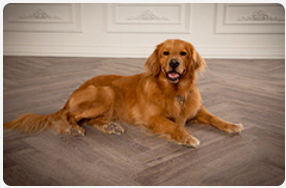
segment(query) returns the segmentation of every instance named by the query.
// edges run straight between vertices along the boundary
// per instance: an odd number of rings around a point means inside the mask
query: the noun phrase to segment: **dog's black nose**
[[[173,69],[177,68],[180,64],[178,60],[176,59],[171,59],[169,63],[169,64]]]

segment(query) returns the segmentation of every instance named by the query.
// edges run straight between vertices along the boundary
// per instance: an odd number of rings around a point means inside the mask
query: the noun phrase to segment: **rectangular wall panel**
[[[81,30],[80,5],[81,4],[7,4],[4,10],[4,16],[3,20],[4,24],[4,31],[23,32],[80,32]]]
[[[190,18],[191,8],[191,4],[107,4],[107,31],[109,32],[146,33],[190,33],[190,24],[191,16]]]
[[[217,13],[216,28],[217,33],[285,33],[285,14],[283,6],[279,4],[245,4],[218,4],[216,9]]]

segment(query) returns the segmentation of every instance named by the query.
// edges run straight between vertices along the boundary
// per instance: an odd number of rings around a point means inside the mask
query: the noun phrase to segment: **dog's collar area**
[[[176,100],[178,100],[181,107],[182,106],[183,106],[185,101],[185,97],[180,97],[182,96],[178,95],[176,96]]]

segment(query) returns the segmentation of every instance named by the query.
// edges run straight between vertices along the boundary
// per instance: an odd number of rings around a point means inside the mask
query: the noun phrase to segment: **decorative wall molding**
[[[216,33],[259,33],[274,34],[285,33],[285,15],[283,6],[279,4],[246,4],[240,3],[242,4],[217,4],[216,9],[217,14],[216,23]]]
[[[135,58],[147,58],[152,53],[155,48],[155,44],[154,46],[112,46],[78,45],[51,45],[53,46],[45,45],[4,45],[4,55],[21,56],[34,56],[77,57],[114,57],[118,58],[122,57]],[[285,59],[285,47],[270,47],[248,46],[221,46],[217,45],[215,46],[196,46],[197,51],[205,58],[231,58],[244,59],[242,58],[251,59]]]
[[[254,11],[251,15],[245,16],[243,15],[238,18],[237,17],[237,21],[255,21],[259,22],[268,21],[285,21],[285,18],[273,16],[268,14],[266,11],[260,10],[256,10],[258,11]]]
[[[57,4],[53,3],[49,4],[35,4],[31,3],[27,4],[21,4],[9,4],[5,6],[3,16],[3,26],[4,32],[10,31],[15,32],[68,32],[81,32],[81,19],[80,4],[73,4],[69,3],[61,4]]]
[[[175,4],[106,4],[107,32],[116,33],[190,33],[191,21],[191,4]]]
[[[137,20],[144,21],[142,20],[147,21],[145,20],[150,21],[157,20],[164,21],[168,21],[170,20],[167,16],[163,15],[159,15],[155,12],[152,10],[147,9],[147,10],[142,11],[140,14],[136,15],[132,15],[127,18],[129,20]]]
[[[24,15],[20,16],[19,19],[29,19],[44,20],[42,19],[47,20],[45,19],[52,20],[62,20],[62,17],[61,17],[57,15],[53,15],[48,13],[44,10],[40,9],[36,9],[34,12]]]

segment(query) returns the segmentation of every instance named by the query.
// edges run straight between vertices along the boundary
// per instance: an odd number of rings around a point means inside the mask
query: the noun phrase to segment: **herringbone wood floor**
[[[202,143],[199,149],[195,150],[183,147],[151,135],[141,128],[125,125],[127,132],[121,136],[105,135],[93,128],[85,126],[88,135],[79,138],[47,132],[34,135],[26,135],[4,129],[4,172],[4,180],[6,184],[13,185],[280,185],[284,180],[285,126],[285,64],[284,60],[207,60],[208,66],[203,77],[199,78],[197,82],[203,98],[204,105],[213,113],[226,120],[244,124],[246,130],[239,136],[233,136],[229,135],[209,126],[190,125],[185,128],[199,139]],[[8,57],[4,57],[4,123],[21,114],[30,112],[44,114],[55,112],[62,107],[70,94],[84,81],[94,76],[104,74],[112,74],[129,75],[141,72],[145,59],[72,58]]]

